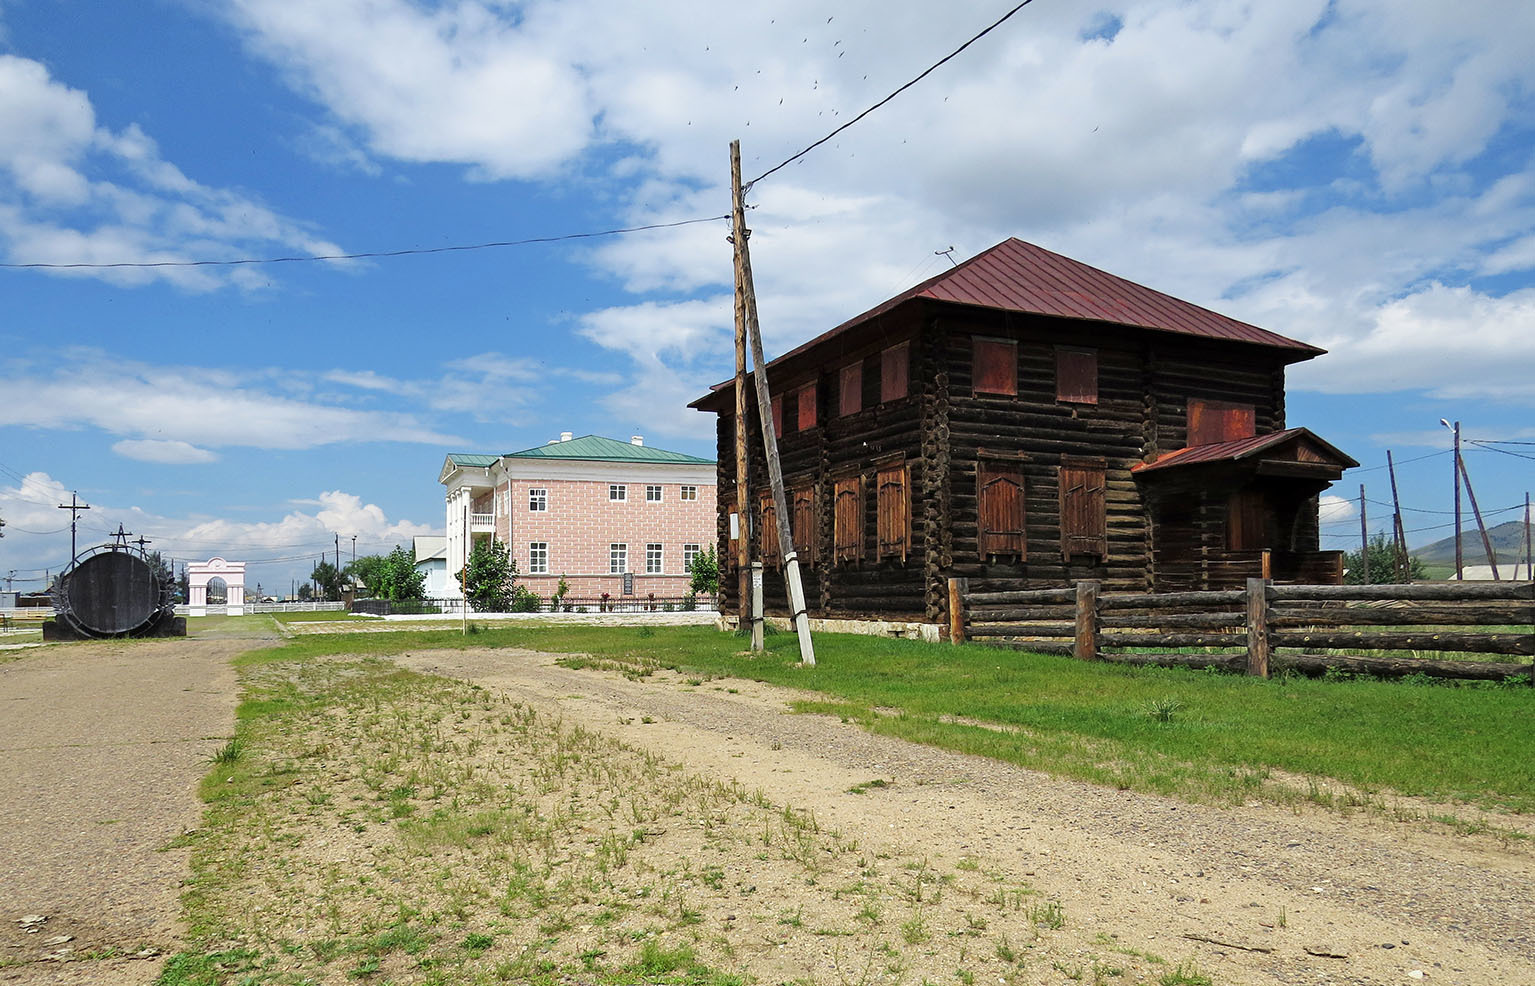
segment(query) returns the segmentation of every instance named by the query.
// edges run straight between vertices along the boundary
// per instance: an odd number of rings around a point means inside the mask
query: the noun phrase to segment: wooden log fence
[[[1104,593],[1097,581],[1081,581],[1068,588],[971,592],[965,579],[949,580],[950,639],[1127,664],[1219,668],[1264,677],[1285,669],[1314,676],[1336,670],[1385,676],[1425,675],[1431,677],[1498,681],[1522,677],[1535,686],[1535,662],[1457,659],[1453,656],[1535,657],[1535,583],[1505,583],[1344,586],[1279,585],[1254,577],[1244,590],[1154,593]],[[1199,653],[1175,653],[1157,648],[1210,648]]]

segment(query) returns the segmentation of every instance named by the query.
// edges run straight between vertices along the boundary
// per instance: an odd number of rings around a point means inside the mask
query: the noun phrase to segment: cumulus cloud
[[[7,260],[19,263],[150,263],[227,258],[274,246],[317,254],[342,252],[306,225],[281,215],[245,194],[200,184],[161,157],[155,142],[134,123],[117,132],[98,123],[89,95],[54,78],[41,62],[0,53],[0,131],[8,136],[0,145],[0,246]],[[225,284],[253,284],[250,272],[213,273],[209,268],[54,270],[55,275],[98,277],[127,285],[166,280],[191,290],[209,290]]]
[[[121,440],[112,446],[112,451],[124,457],[141,461],[165,464],[190,464],[214,462],[219,458],[217,454],[207,449],[203,449],[181,440],[138,440]]]
[[[1320,523],[1325,524],[1336,524],[1351,520],[1357,517],[1357,502],[1332,494],[1324,494],[1320,499]]]

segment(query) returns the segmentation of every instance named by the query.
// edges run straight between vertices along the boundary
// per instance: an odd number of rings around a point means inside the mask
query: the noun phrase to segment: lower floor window
[[[646,565],[645,570],[647,574],[660,574],[663,570],[663,546],[659,543],[646,543]]]
[[[701,544],[694,543],[683,545],[683,568],[684,572],[690,572],[695,560],[702,552]]]
[[[623,574],[628,570],[627,556],[627,544],[610,544],[610,574]]]
[[[548,542],[534,542],[529,544],[529,574],[547,574],[549,570]]]

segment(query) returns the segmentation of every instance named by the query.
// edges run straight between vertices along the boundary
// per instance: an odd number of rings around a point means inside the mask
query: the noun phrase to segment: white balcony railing
[[[491,513],[471,513],[470,519],[471,532],[494,531],[494,515]]]

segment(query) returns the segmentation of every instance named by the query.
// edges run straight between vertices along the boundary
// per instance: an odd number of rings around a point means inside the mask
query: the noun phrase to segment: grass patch
[[[571,664],[618,670],[640,679],[663,667],[694,677],[740,677],[811,690],[822,695],[797,704],[800,712],[834,715],[880,733],[1108,785],[1216,803],[1239,803],[1247,799],[1307,800],[1307,792],[1273,782],[1273,772],[1335,780],[1360,792],[1392,790],[1403,794],[1517,812],[1535,811],[1535,781],[1525,752],[1532,695],[1528,686],[1427,688],[1375,680],[1324,680],[1287,676],[1267,680],[1181,669],[1141,668],[993,649],[836,634],[817,635],[818,665],[800,668],[793,635],[770,636],[760,657],[743,652],[738,639],[706,627],[659,627],[643,642],[626,628],[524,625],[486,630],[472,640],[444,631],[302,637],[280,648],[246,653],[240,660],[248,664],[336,652],[379,655],[431,648],[518,647],[572,655]]]

